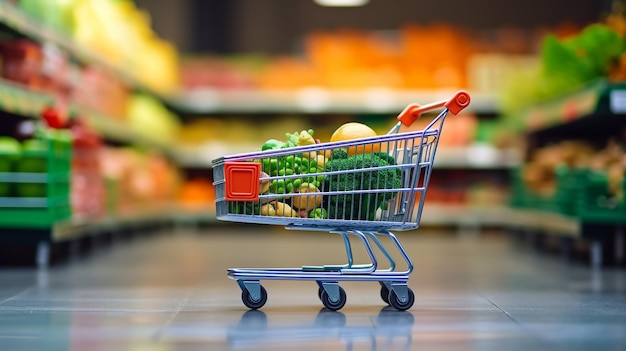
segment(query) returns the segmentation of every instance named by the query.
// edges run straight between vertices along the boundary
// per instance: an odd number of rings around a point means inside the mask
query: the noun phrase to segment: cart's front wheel
[[[251,308],[249,309],[255,310],[260,308],[264,306],[267,301],[267,293],[266,289],[262,286],[260,286],[260,297],[256,300],[253,299],[250,293],[247,289],[242,289],[242,301],[246,307]]]
[[[330,310],[335,311],[339,310],[339,309],[343,308],[347,300],[347,296],[345,290],[339,285],[339,295],[337,301],[331,301],[329,294],[324,290],[321,293],[320,299],[325,307]]]
[[[403,311],[407,310],[413,306],[415,299],[414,292],[409,288],[407,288],[407,297],[405,301],[400,301],[400,300],[395,291],[391,290],[388,297],[389,303],[391,306],[398,310]]]

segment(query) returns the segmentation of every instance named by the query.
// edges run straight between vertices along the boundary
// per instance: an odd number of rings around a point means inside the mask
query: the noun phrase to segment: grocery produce
[[[47,105],[41,113],[41,117],[44,121],[48,127],[56,129],[63,128],[67,122],[60,113],[59,109],[52,105]]]
[[[377,136],[376,132],[368,126],[362,123],[356,122],[349,122],[342,125],[334,131],[330,138],[330,142],[334,142],[351,140]],[[359,146],[355,146],[348,148],[348,153],[351,155],[362,153],[369,153],[380,150],[375,150],[372,145],[363,145]]]
[[[0,173],[6,173],[12,171],[21,154],[21,145],[16,139],[9,137],[4,136],[0,136]],[[5,197],[10,195],[10,183],[0,181],[0,197]]]
[[[401,170],[397,168],[389,169],[377,169],[390,165],[395,165],[395,159],[387,154],[377,152],[373,153],[359,154],[351,156],[345,151],[335,150],[332,154],[330,160],[326,162],[326,172],[352,170],[346,174],[325,175],[323,188],[329,191],[340,191],[349,193],[356,190],[372,190],[372,193],[365,193],[358,195],[329,195],[327,201],[328,206],[323,206],[329,209],[328,214],[329,218],[373,220],[378,208],[384,207],[386,202],[397,196],[395,192],[376,191],[383,189],[398,189],[401,185]]]
[[[47,141],[42,139],[31,139],[23,141],[22,145],[22,156],[17,164],[16,171],[26,173],[46,173],[48,165],[47,158],[47,150],[48,148]],[[21,182],[17,184],[17,195],[21,197],[45,197],[47,193],[47,183],[31,183]]]
[[[587,26],[577,34],[562,39],[555,34],[547,34],[542,41],[539,54],[540,58],[539,65],[524,71],[517,72],[509,78],[509,82],[502,95],[502,108],[504,116],[516,116],[528,106],[568,93],[576,91],[596,80],[603,79],[616,80],[626,78],[626,68],[622,63],[626,64],[626,58],[622,58],[626,51],[626,38],[619,25],[615,25],[615,16],[607,23],[595,23]]]
[[[315,132],[311,129],[307,130],[303,130],[299,132],[297,131],[293,133],[285,133],[286,140],[282,141],[275,139],[268,139],[262,146],[262,151],[287,148],[298,146],[312,145],[316,143],[312,136]]]
[[[263,194],[269,191],[270,187],[270,180],[263,178],[269,178],[269,175],[266,173],[261,171],[260,180],[259,194]]]
[[[291,201],[294,208],[301,210],[309,210],[317,208],[321,206],[322,202],[322,195],[315,195],[316,193],[320,193],[318,187],[313,184],[309,183],[303,183],[297,188],[293,192],[302,194],[304,193],[311,194],[315,194],[308,196],[294,196]]]
[[[129,102],[128,113],[128,123],[130,128],[149,140],[161,142],[173,142],[177,139],[180,126],[180,121],[164,105],[161,101],[150,95],[137,93],[132,96]]]
[[[308,213],[308,217],[310,218],[319,219],[324,219],[328,218],[328,214],[326,209],[322,208],[317,208],[313,210],[312,210]]]
[[[294,217],[299,217],[299,213],[290,206],[289,205],[279,201],[272,201],[272,202],[262,205],[260,209],[260,214],[266,216]]]

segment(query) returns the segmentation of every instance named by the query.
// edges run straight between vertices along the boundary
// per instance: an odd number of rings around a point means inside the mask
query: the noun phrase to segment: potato
[[[300,210],[311,210],[320,207],[322,202],[322,195],[298,196],[294,196],[292,200],[292,206]],[[319,189],[312,184],[308,183],[303,183],[299,189],[295,189],[297,193],[320,193]]]

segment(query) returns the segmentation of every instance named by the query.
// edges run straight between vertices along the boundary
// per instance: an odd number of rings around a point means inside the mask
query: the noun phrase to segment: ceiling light
[[[315,3],[321,6],[343,7],[351,7],[362,6],[366,4],[370,0],[314,0]]]

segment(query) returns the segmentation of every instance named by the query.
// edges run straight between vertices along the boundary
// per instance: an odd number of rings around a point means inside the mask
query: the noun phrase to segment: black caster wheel
[[[324,292],[324,289],[320,287],[318,290],[318,297],[321,301],[323,290]]]
[[[409,288],[407,288],[407,300],[403,302],[399,300],[397,295],[392,289],[389,293],[388,299],[391,306],[400,311],[404,311],[407,310],[413,306],[415,298],[413,291]]]
[[[380,294],[381,299],[387,304],[389,304],[389,290],[385,284],[381,283],[381,287]]]
[[[344,307],[345,304],[347,300],[347,297],[345,291],[342,287],[339,286],[339,297],[338,301],[334,302],[330,300],[330,298],[328,294],[325,290],[321,289],[322,290],[320,298],[324,306],[329,310],[336,311]]]
[[[246,307],[251,308],[249,309],[255,310],[260,308],[264,306],[267,301],[267,293],[266,289],[262,286],[260,286],[260,297],[257,301],[253,300],[251,296],[249,291],[246,289],[242,290],[242,301]]]

